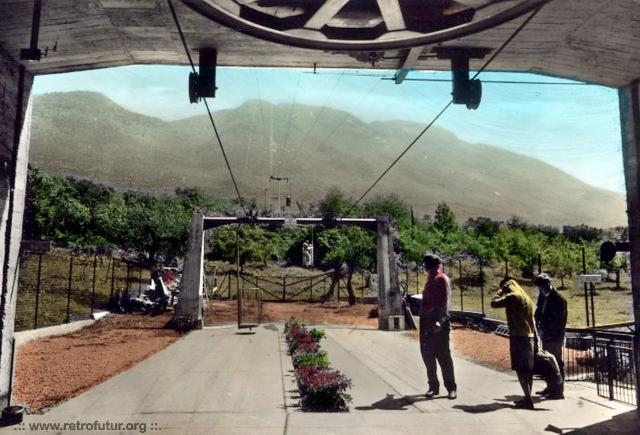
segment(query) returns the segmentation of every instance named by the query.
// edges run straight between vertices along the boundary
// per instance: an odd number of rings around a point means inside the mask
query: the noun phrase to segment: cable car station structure
[[[0,4],[0,254],[0,408],[6,406],[11,366],[18,266],[28,162],[31,85],[37,75],[137,64],[193,65],[189,83],[191,101],[203,101],[215,95],[215,66],[322,68],[377,68],[397,71],[394,79],[400,86],[410,70],[453,70],[452,104],[465,104],[470,110],[482,103],[481,70],[532,72],[614,87],[619,91],[622,146],[627,193],[635,338],[636,381],[640,381],[640,48],[640,0],[429,0],[252,0],[3,0]],[[194,214],[189,247],[197,247],[208,219]],[[187,308],[187,299],[198,305],[198,295],[186,292],[183,314],[197,321],[197,305]],[[190,261],[185,274],[197,281],[198,261]]]

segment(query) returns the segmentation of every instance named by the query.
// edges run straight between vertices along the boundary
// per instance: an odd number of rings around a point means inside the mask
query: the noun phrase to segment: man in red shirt
[[[449,279],[440,269],[441,261],[437,255],[426,254],[423,261],[424,268],[428,275],[428,279],[424,289],[420,314],[420,346],[422,357],[426,367],[429,389],[426,394],[426,398],[431,398],[439,394],[439,383],[437,375],[437,363],[439,363],[445,387],[448,391],[448,398],[452,400],[457,397],[455,378],[449,343],[450,325],[449,314],[451,291]]]

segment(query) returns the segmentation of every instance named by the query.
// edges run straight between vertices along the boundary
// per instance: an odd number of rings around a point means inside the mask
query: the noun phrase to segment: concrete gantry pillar
[[[629,227],[629,239],[631,247],[631,282],[635,325],[634,346],[636,389],[636,403],[640,405],[640,102],[639,81],[637,80],[619,90],[620,119],[622,134],[622,144],[625,178],[627,194],[627,208]]]
[[[204,217],[201,212],[195,211],[192,216],[187,244],[187,249],[183,272],[180,287],[180,292],[178,298],[178,302],[175,313],[175,321],[177,326],[182,329],[201,329],[203,326],[203,295],[204,273],[203,266],[204,244]]]
[[[387,216],[377,217],[377,266],[378,282],[379,322],[379,329],[388,329],[388,322],[389,316],[396,315],[403,315],[401,300],[401,292],[399,283],[398,270],[396,263],[396,257],[394,249],[393,232],[393,227],[391,218]]]
[[[12,59],[0,49],[0,80],[4,85],[0,101],[0,241],[0,280],[1,284],[0,291],[0,409],[8,406],[11,374],[12,349],[18,280],[18,260],[21,238],[28,164],[29,136],[30,122],[24,122],[30,119],[30,111],[27,110],[32,82],[32,76],[23,66]]]

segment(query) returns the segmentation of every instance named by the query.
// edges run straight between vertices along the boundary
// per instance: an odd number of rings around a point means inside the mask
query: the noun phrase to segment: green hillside
[[[159,192],[174,192],[177,187],[198,187],[215,196],[232,197],[234,192],[206,115],[168,122],[129,111],[100,94],[88,92],[47,93],[35,99],[31,159],[34,165],[50,172],[91,178],[117,187]],[[424,126],[403,121],[365,123],[348,113],[328,108],[250,101],[235,109],[218,111],[214,115],[244,196],[263,202],[270,174],[291,178],[295,212],[295,201],[306,203],[317,201],[332,186],[339,185],[350,195],[359,196],[389,163]],[[626,224],[625,203],[622,195],[593,187],[543,162],[491,146],[465,143],[446,130],[433,128],[388,175],[374,193],[396,192],[419,212],[432,214],[437,202],[446,201],[460,218],[483,216],[502,218],[518,215],[530,222],[558,225],[583,223],[603,227]]]

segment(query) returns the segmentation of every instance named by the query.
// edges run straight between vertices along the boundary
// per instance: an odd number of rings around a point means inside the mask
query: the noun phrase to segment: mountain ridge
[[[172,193],[178,187],[198,187],[209,194],[222,197],[233,197],[233,189],[207,116],[203,115],[170,121],[129,111],[101,94],[85,91],[39,94],[34,103],[31,162],[46,171],[103,181],[110,185],[161,193]],[[242,193],[263,203],[270,175],[291,178],[293,199],[307,204],[319,200],[329,187],[339,184],[348,195],[358,197],[424,126],[406,121],[362,121],[346,111],[289,103],[272,104],[264,101],[251,100],[235,108],[216,111],[214,117]],[[432,214],[438,201],[446,201],[460,218],[483,216],[502,219],[517,215],[530,222],[557,225],[584,223],[602,227],[626,224],[625,201],[622,195],[590,185],[542,161],[488,144],[470,144],[459,139],[450,131],[435,126],[387,176],[373,193],[397,193],[420,213]]]

